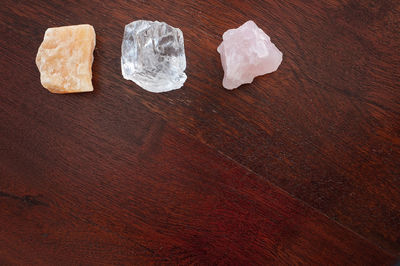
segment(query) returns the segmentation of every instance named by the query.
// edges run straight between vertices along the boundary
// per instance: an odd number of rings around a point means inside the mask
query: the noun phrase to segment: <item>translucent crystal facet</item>
[[[153,92],[164,92],[181,88],[186,80],[187,77],[184,71],[186,67],[186,60],[184,48],[184,40],[182,31],[163,22],[139,20],[126,25],[122,45],[121,65],[123,77],[128,80],[131,80],[144,89]]]
[[[223,82],[223,86],[227,89],[231,90],[238,87],[243,84],[251,83],[255,77],[276,71],[282,61],[282,53],[271,41],[269,36],[252,21],[248,21],[238,28],[236,29],[230,29],[223,34],[223,41],[217,49],[221,56],[222,65],[225,72]]]

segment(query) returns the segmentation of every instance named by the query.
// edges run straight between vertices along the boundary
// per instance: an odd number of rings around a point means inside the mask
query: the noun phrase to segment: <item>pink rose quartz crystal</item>
[[[225,73],[223,81],[223,85],[226,89],[231,90],[236,88],[243,84],[251,83],[255,77],[276,71],[282,61],[282,53],[271,41],[269,36],[252,21],[248,21],[238,28],[236,29],[230,29],[223,34],[223,41],[217,49],[221,56],[222,65]]]

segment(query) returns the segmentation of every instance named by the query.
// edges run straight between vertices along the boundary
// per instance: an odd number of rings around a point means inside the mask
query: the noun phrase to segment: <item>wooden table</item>
[[[400,4],[398,0],[265,1],[126,1],[71,1],[3,0],[0,9],[1,34],[0,57],[1,68],[0,139],[0,264],[36,265],[147,264],[198,264],[255,265],[288,264],[389,265],[395,262],[400,250]],[[182,89],[162,94],[153,94],[122,78],[120,67],[120,47],[125,24],[138,19],[158,20],[183,29],[185,41],[188,79]],[[55,96],[42,88],[34,58],[47,27],[92,23],[97,35],[93,73],[94,93]],[[225,30],[237,27],[249,19],[254,20],[283,52],[284,60],[278,71],[232,91],[223,90],[221,83],[223,74],[217,47]]]

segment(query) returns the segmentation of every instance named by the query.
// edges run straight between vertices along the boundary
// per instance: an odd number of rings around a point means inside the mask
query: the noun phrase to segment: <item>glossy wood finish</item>
[[[257,264],[276,263],[390,264],[400,251],[400,33],[400,3],[396,1],[270,1],[56,1],[6,1],[0,6],[1,54],[0,158],[0,264],[143,263]],[[123,79],[120,73],[120,46],[124,25],[136,19],[160,20],[181,28],[185,38],[188,80],[181,90],[160,94],[152,94]],[[93,71],[94,93],[75,95],[52,95],[41,87],[34,59],[46,27],[90,23],[95,27],[97,38]],[[268,33],[284,54],[284,60],[278,72],[256,79],[254,83],[229,93],[221,87],[223,73],[216,49],[225,30],[238,26],[251,18]]]

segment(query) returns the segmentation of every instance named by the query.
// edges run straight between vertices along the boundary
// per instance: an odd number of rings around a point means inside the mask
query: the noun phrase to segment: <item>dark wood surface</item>
[[[1,66],[0,113],[0,264],[183,264],[350,264],[373,265],[394,263],[400,252],[400,2],[393,0],[271,1],[19,1],[4,0],[0,6],[0,62]],[[182,89],[164,94],[152,94],[123,79],[120,70],[120,48],[124,25],[136,19],[160,20],[182,29],[185,40],[188,79]],[[55,96],[42,88],[34,58],[47,27],[88,23],[95,27],[97,39],[93,69],[94,93]],[[225,91],[221,85],[223,72],[216,49],[225,30],[238,26],[251,18],[268,33],[285,56],[278,71],[232,91]]]

